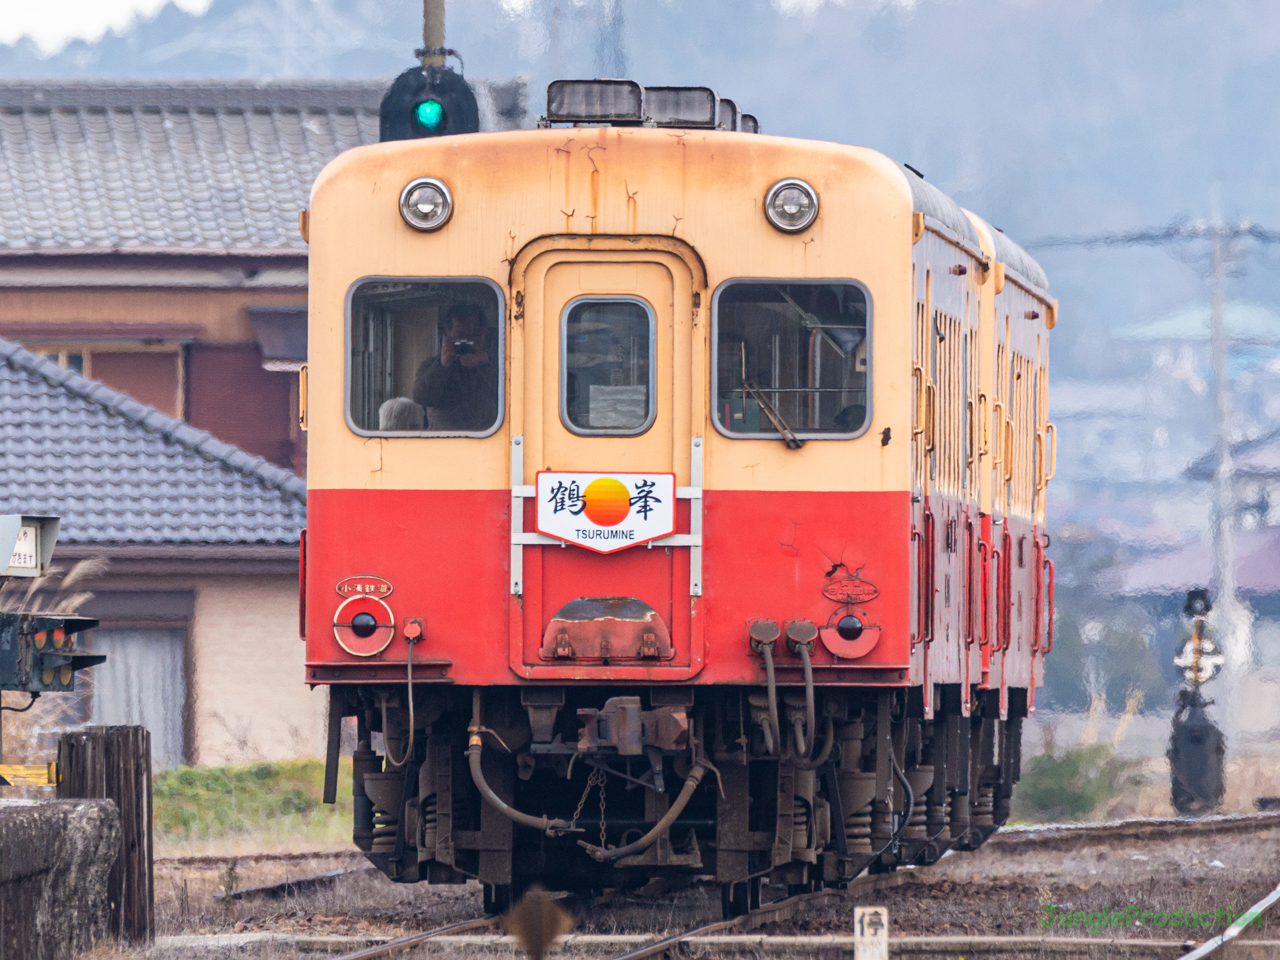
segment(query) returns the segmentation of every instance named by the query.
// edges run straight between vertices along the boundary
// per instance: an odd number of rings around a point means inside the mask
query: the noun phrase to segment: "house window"
[[[151,732],[153,770],[159,771],[181,765],[186,759],[184,724],[186,709],[185,645],[186,631],[182,629],[95,629],[91,635],[93,651],[107,656],[107,660],[87,672],[92,689],[89,722],[98,725],[143,725]]]
[[[180,419],[185,417],[185,359],[182,346],[174,344],[153,346],[145,343],[115,344],[108,346],[81,344],[30,345],[30,350],[102,383],[168,415]]]

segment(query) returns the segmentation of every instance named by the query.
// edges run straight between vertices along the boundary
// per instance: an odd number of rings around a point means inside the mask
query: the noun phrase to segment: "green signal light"
[[[431,99],[419,103],[414,110],[414,117],[419,126],[425,130],[434,132],[444,123],[444,108],[439,101]]]

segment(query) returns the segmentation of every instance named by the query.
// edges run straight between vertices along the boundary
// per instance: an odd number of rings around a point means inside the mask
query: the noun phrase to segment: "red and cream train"
[[[306,381],[309,511],[301,571],[307,682],[331,689],[328,795],[334,794],[341,719],[357,717],[354,842],[393,880],[450,883],[479,878],[495,910],[535,879],[552,888],[594,889],[680,872],[716,875],[729,915],[751,908],[764,880],[801,889],[977,846],[1007,818],[1022,734],[1052,641],[1052,566],[1045,556],[1044,499],[1055,445],[1047,415],[1048,334],[1057,315],[1042,269],[1019,247],[907,168],[867,148],[746,133],[708,90],[705,117],[688,112],[699,93],[600,80],[561,83],[540,129],[384,143],[344,152],[319,175],[304,223],[310,245],[310,353]]]

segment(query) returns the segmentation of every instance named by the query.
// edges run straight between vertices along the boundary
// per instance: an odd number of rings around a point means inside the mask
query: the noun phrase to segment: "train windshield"
[[[351,424],[362,434],[484,436],[495,431],[501,421],[503,376],[502,311],[498,290],[488,281],[464,280],[413,281],[380,279],[361,282],[351,293],[349,318],[350,340],[348,411]]]
[[[652,311],[642,300],[615,298],[581,298],[571,303],[563,312],[561,338],[562,347],[561,414],[566,427],[576,434],[627,436],[645,432],[654,421],[655,321]]]
[[[713,385],[716,421],[720,431],[735,436],[798,438],[851,436],[862,431],[869,421],[868,299],[862,287],[849,283],[786,282],[745,280],[728,282],[718,292],[714,306],[716,354]]]

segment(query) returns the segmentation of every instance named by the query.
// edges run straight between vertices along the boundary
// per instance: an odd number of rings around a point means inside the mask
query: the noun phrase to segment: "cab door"
[[[704,381],[704,331],[694,315],[705,298],[702,277],[691,267],[688,249],[669,240],[661,248],[637,249],[636,242],[595,239],[574,249],[552,242],[513,268],[512,382],[512,670],[528,678],[684,679],[701,669],[703,658],[696,603],[701,591],[701,393],[693,388]],[[668,510],[669,527],[645,527],[645,518],[662,516]],[[590,542],[588,535],[635,538]],[[612,502],[600,497],[600,490],[619,494]]]

